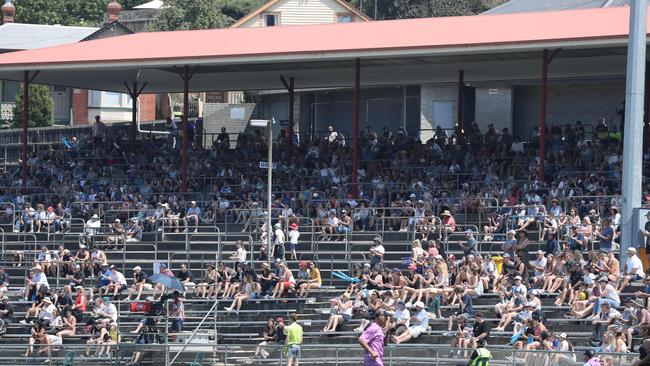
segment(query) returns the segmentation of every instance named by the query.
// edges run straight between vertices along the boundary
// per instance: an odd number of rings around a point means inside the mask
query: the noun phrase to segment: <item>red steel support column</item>
[[[461,131],[464,127],[464,118],[463,114],[464,104],[464,85],[465,87],[464,78],[464,71],[460,69],[458,79],[458,93],[457,114],[458,126]]]
[[[22,182],[23,194],[27,186],[28,172],[28,132],[29,110],[29,105],[30,101],[29,96],[30,75],[29,71],[24,71],[23,98],[23,110],[22,133],[22,150],[21,154],[22,158]]]
[[[538,155],[539,163],[539,180],[543,182],[545,179],[545,170],[544,166],[546,133],[546,122],[547,100],[548,68],[550,64],[560,51],[560,49],[556,49],[549,55],[548,49],[544,49],[543,54],[543,64],[541,86],[541,95],[540,118],[539,145]]]
[[[359,143],[358,139],[359,131],[360,97],[360,58],[356,58],[355,63],[355,75],[354,98],[354,125],[353,146],[352,169],[352,194],[354,198],[358,197],[358,189],[357,174],[359,154]]]
[[[183,130],[182,153],[182,164],[181,187],[181,192],[187,192],[188,170],[187,151],[188,147],[189,121],[189,85],[190,77],[189,66],[185,65],[183,71],[184,90],[183,99]]]
[[[540,116],[539,147],[538,151],[539,167],[539,180],[544,181],[545,144],[546,138],[546,120],[547,98],[548,67],[549,64],[548,59],[548,50],[544,48],[543,55],[543,64],[541,86],[541,99]]]

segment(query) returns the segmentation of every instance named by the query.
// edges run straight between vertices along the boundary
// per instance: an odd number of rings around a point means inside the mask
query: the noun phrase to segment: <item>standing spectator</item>
[[[622,292],[629,283],[633,281],[640,280],[644,279],[644,274],[643,263],[637,255],[637,250],[633,247],[631,247],[626,250],[627,259],[624,265],[622,273],[618,280],[620,281],[617,292]]]
[[[594,234],[599,240],[599,249],[608,252],[612,251],[612,244],[614,236],[614,231],[610,224],[610,220],[608,218],[604,218],[601,222],[602,222],[602,230],[597,226],[595,232],[594,230]]]
[[[285,344],[287,348],[287,366],[299,366],[299,360],[301,357],[301,345],[303,341],[303,330],[301,326],[297,323],[297,313],[292,313],[289,315],[290,319],[290,325],[284,328],[284,334],[286,335],[286,339]]]
[[[385,336],[384,332],[384,328],[386,324],[386,316],[383,311],[375,312],[375,322],[369,325],[359,338],[358,341],[359,343],[365,351],[364,356],[364,366],[383,366],[384,340]]]
[[[463,251],[465,256],[473,255],[475,257],[481,256],[478,250],[478,244],[475,238],[474,239],[474,234],[472,230],[468,228],[465,235],[467,240],[467,244],[459,243],[459,244]]]
[[[106,124],[101,121],[101,116],[97,115],[95,117],[95,122],[92,126],[92,132],[93,142],[96,148],[100,146],[103,142],[107,127]]]
[[[172,295],[172,301],[169,305],[169,316],[172,320],[169,331],[171,340],[172,342],[176,342],[177,336],[182,330],[183,324],[185,317],[185,313],[184,308],[183,299],[181,295],[178,291],[174,291]]]
[[[272,252],[272,257],[278,259],[284,260],[284,248],[285,236],[284,232],[280,223],[276,223],[274,226],[274,236],[273,234],[274,242],[274,246]]]
[[[291,223],[290,227],[291,231],[289,233],[289,250],[291,254],[291,259],[294,260],[298,260],[296,250],[298,245],[298,241],[300,236],[300,233],[298,229],[298,225],[295,223]]]
[[[373,240],[373,243],[370,249],[370,261],[371,269],[382,263],[385,252],[385,248],[382,244],[383,240],[380,236],[376,236]]]
[[[469,366],[487,366],[489,363],[489,361],[492,357],[490,351],[485,348],[486,344],[486,340],[479,340],[476,345],[476,348],[470,356],[469,362]]]
[[[231,255],[230,259],[234,261],[234,263],[233,268],[237,268],[238,265],[244,263],[246,260],[247,252],[245,248],[244,250],[244,243],[241,239],[236,242],[236,251]]]

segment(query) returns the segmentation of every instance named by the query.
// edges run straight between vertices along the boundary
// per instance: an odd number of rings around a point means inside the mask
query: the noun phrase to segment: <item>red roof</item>
[[[344,52],[391,51],[422,49],[499,45],[622,38],[627,37],[629,22],[629,7],[624,7],[551,12],[436,18],[350,23],[343,24],[207,30],[141,33],[35,50],[23,51],[0,55],[0,67],[14,66],[80,63],[98,63],[109,64],[115,62],[179,61],[191,64],[193,60],[212,58],[225,58],[311,54],[320,54],[328,56]]]

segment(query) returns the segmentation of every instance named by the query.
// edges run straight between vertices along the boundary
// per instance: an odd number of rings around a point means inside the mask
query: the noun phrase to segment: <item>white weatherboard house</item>
[[[325,24],[344,22],[355,22],[372,20],[370,18],[348,3],[344,0],[271,0],[241,19],[230,27],[235,28],[242,28],[268,26],[285,26],[292,25]]]

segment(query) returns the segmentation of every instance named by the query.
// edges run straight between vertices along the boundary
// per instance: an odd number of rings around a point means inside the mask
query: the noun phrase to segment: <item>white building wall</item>
[[[433,84],[421,85],[420,94],[420,123],[421,133],[420,137],[423,142],[425,142],[433,137],[433,131],[439,124],[434,117],[434,106],[436,102],[445,103],[452,103],[452,107],[453,121],[457,121],[457,101],[458,93],[457,84],[447,83],[449,84]]]
[[[280,13],[280,26],[291,25],[324,24],[336,23],[337,19],[337,14],[350,14],[349,11],[334,0],[284,0],[275,4],[263,12],[265,13]],[[239,27],[245,28],[248,27],[257,27],[262,26],[262,15],[255,17]],[[355,21],[362,21],[362,19],[355,16]]]

